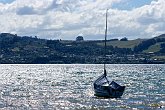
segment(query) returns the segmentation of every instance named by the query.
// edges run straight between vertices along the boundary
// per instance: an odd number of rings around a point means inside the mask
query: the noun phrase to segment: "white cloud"
[[[55,39],[59,38],[66,39],[75,39],[75,37],[81,33],[85,36],[86,39],[94,39],[92,38],[100,39],[103,37],[105,28],[105,9],[109,8],[108,19],[108,32],[112,38],[125,36],[129,38],[146,37],[151,37],[158,34],[165,33],[165,6],[164,8],[165,1],[161,0],[153,1],[150,5],[146,5],[141,7],[130,10],[125,11],[117,9],[111,9],[112,4],[117,3],[123,3],[123,0],[63,0],[16,0],[8,4],[4,4],[0,3],[0,32],[7,32],[18,33],[18,35],[33,35],[33,36],[37,35],[43,38],[50,38]]]
[[[159,1],[154,1],[149,5],[144,6],[140,8],[134,10],[133,12],[136,17],[137,22],[141,25],[139,26],[144,28],[144,32],[147,32],[145,33],[144,34],[144,35],[149,37],[150,36],[156,35],[160,34],[165,33],[164,26],[165,28],[165,6],[164,8],[165,1],[163,0],[157,0]]]

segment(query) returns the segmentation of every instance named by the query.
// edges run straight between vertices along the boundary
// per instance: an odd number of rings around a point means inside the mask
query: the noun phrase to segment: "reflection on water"
[[[162,110],[165,109],[165,69],[164,65],[107,65],[108,76],[114,80],[123,84],[127,86],[124,94],[122,98],[118,99],[108,99],[100,98],[93,96],[93,88],[92,84],[95,79],[103,72],[103,65],[0,65],[0,109],[10,110],[23,109],[27,110],[32,109],[50,110],[55,109],[92,109],[90,110],[100,109],[158,109]]]

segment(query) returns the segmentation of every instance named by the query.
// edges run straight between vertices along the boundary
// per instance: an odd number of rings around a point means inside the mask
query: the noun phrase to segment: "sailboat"
[[[119,98],[123,95],[125,88],[125,86],[122,86],[120,85],[116,82],[112,80],[108,77],[107,78],[106,65],[106,48],[107,32],[107,24],[108,8],[106,11],[106,22],[105,37],[105,47],[104,52],[105,50],[104,55],[104,72],[100,77],[95,80],[93,84],[94,88],[95,96],[109,98]]]

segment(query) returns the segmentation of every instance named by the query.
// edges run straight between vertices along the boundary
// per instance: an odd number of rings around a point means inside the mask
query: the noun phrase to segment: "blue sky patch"
[[[16,0],[0,0],[0,3],[4,3],[4,4],[13,2],[14,1]]]
[[[120,10],[132,10],[132,9],[140,7],[145,5],[149,5],[152,1],[156,1],[154,0],[123,0],[122,2],[114,4],[113,5],[113,6],[111,7],[116,8]]]

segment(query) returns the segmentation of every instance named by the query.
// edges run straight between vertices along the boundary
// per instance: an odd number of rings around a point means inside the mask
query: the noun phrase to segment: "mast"
[[[107,46],[106,48],[107,44],[107,22],[108,12],[108,8],[106,11],[106,22],[105,35],[104,48],[104,71],[105,77],[107,75],[106,72],[106,54]]]

